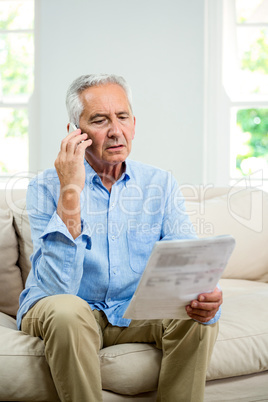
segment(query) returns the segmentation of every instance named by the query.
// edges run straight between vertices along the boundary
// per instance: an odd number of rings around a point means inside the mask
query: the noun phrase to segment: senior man
[[[27,194],[27,205],[34,249],[31,257],[32,267],[24,290],[21,295],[17,320],[19,328],[30,335],[43,338],[45,345],[45,354],[59,397],[61,401],[90,402],[102,401],[102,388],[98,354],[100,347],[129,342],[151,342],[163,351],[157,396],[158,401],[173,402],[177,401],[196,402],[203,400],[207,368],[217,335],[222,297],[221,291],[216,288],[213,293],[201,295],[186,308],[189,320],[152,320],[142,321],[125,319],[123,316],[137,286],[155,241],[197,237],[185,211],[183,200],[175,180],[168,172],[127,159],[135,132],[135,118],[132,111],[130,89],[122,77],[101,74],[82,76],[73,82],[67,93],[67,106],[70,122],[78,127],[73,130],[67,125],[69,134],[63,139],[54,169],[46,170],[31,181]]]

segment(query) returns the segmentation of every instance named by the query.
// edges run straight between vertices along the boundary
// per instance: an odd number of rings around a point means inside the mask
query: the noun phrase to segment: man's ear
[[[132,136],[132,141],[134,139],[135,135],[136,120],[135,116],[133,116],[134,128]]]

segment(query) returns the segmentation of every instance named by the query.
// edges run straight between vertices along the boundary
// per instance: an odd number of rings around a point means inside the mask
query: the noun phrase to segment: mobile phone
[[[71,121],[69,124],[69,133],[70,133],[76,130],[77,129],[79,128],[73,123]]]

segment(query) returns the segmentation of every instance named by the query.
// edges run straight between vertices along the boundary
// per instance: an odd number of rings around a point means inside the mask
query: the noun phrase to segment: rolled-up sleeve
[[[64,293],[73,294],[77,294],[79,289],[83,272],[83,264],[85,252],[91,249],[91,238],[88,234],[83,221],[81,221],[82,233],[74,240],[65,224],[57,214],[56,209],[57,200],[54,199],[46,186],[38,185],[35,181],[29,185],[27,196],[27,207],[34,249],[31,257],[32,267],[32,273],[40,289],[48,295]]]

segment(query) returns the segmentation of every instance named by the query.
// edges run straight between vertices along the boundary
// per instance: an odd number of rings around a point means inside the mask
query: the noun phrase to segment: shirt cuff
[[[75,240],[72,236],[68,230],[66,226],[62,220],[59,216],[55,210],[45,230],[39,238],[43,239],[48,235],[56,232],[60,233],[66,237],[73,243],[77,245],[83,241],[87,242],[86,243],[86,247],[89,251],[91,248],[91,237],[88,232],[87,225],[84,224],[84,220],[82,218],[81,221],[81,228],[82,232]]]
[[[211,325],[215,323],[220,319],[221,313],[221,307],[220,305],[219,309],[214,317],[209,321],[205,323],[203,323],[201,324],[207,325]]]

